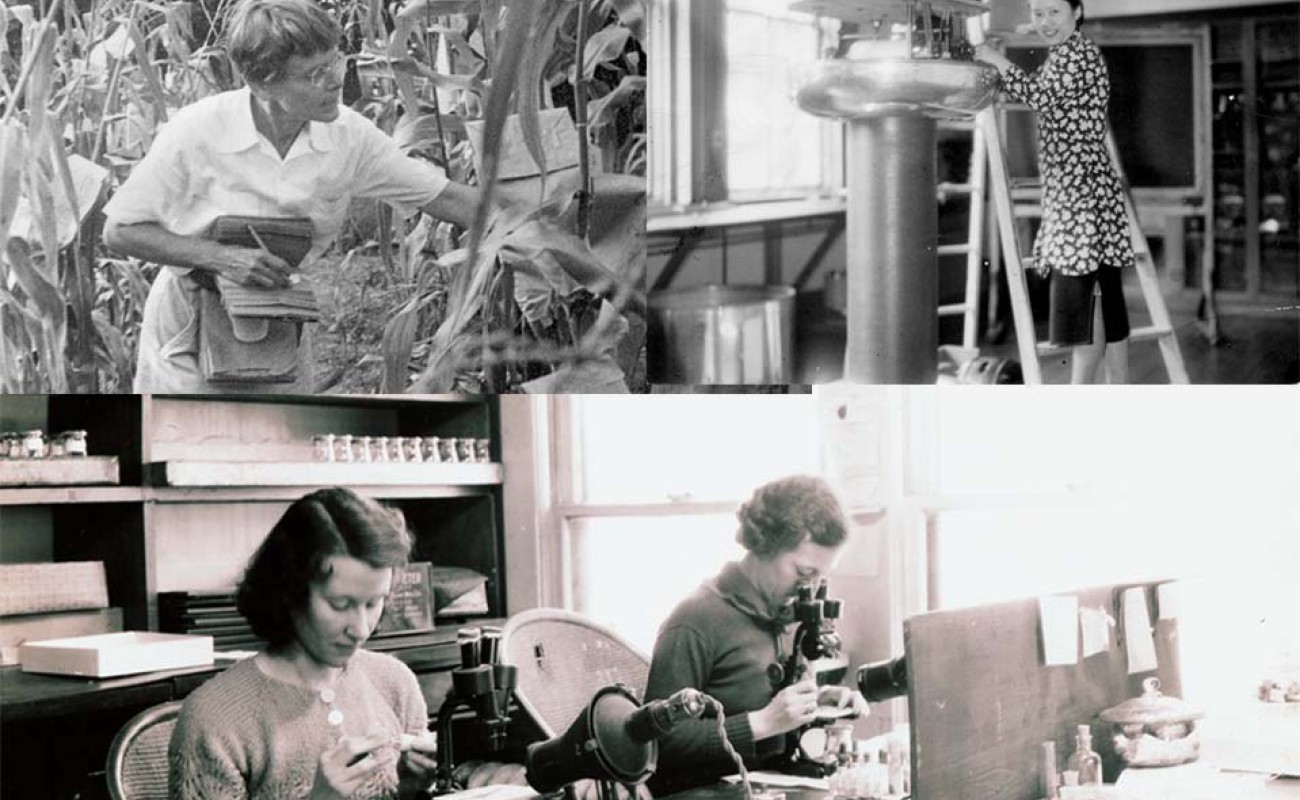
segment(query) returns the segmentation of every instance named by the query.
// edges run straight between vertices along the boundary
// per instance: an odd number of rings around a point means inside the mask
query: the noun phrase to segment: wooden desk
[[[0,726],[4,744],[0,751],[0,797],[78,798],[92,800],[106,796],[103,772],[109,745],[116,732],[136,713],[159,703],[182,699],[224,667],[212,667],[156,672],[103,680],[24,673],[19,666],[0,667]],[[434,678],[460,663],[456,640],[457,624],[445,621],[443,627],[429,633],[370,640],[367,649],[386,651],[403,660],[416,674]],[[431,712],[436,710],[443,696],[430,696],[432,690],[445,693],[450,681],[421,680]],[[475,624],[504,624],[502,619],[475,619]]]
[[[744,800],[745,796],[741,784],[719,783],[686,790],[666,796],[658,800]],[[830,792],[808,788],[794,788],[772,787],[773,790],[785,792],[786,800],[826,800],[831,797]],[[763,788],[756,784],[754,788],[756,792]]]

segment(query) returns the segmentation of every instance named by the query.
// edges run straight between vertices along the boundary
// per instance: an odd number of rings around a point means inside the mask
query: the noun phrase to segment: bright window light
[[[733,510],[719,511],[716,504],[737,508],[759,484],[788,474],[820,472],[820,453],[814,398],[810,395],[661,395],[641,397],[591,395],[571,398],[574,434],[573,497],[568,521],[570,595],[574,609],[604,623],[649,653],[660,625],[672,608],[743,550],[735,542],[736,521]]]
[[[616,630],[647,654],[652,652],[658,628],[676,604],[692,593],[701,583],[715,575],[725,562],[740,558],[744,551],[734,538],[737,523],[733,513],[645,518],[604,518],[575,520],[572,526],[574,561],[574,609]]]
[[[581,443],[575,483],[576,501],[588,503],[649,503],[746,499],[756,486],[769,480],[798,472],[816,472],[820,465],[814,401],[811,395],[659,395],[639,397],[589,395],[574,399],[574,422]]]
[[[727,0],[726,31],[727,133],[727,179],[731,197],[738,200],[748,196],[817,191],[822,185],[823,124],[811,115],[801,112],[791,99],[799,70],[817,60],[821,37],[817,23],[810,15],[787,12],[769,0]]]

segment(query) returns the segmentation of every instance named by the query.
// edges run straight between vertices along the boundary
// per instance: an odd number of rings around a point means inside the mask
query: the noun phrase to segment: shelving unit
[[[1187,286],[1199,286],[1200,264],[1195,252],[1212,246],[1216,287],[1226,295],[1251,301],[1300,296],[1300,62],[1300,20],[1291,12],[1216,20],[1211,24],[1212,44],[1211,79],[1213,126],[1212,230],[1189,228]]]
[[[488,612],[475,623],[501,623],[506,615],[499,405],[496,397],[440,396],[53,396],[12,402],[22,423],[30,422],[32,404],[44,402],[44,430],[85,429],[92,456],[116,456],[120,470],[118,486],[0,486],[0,547],[30,557],[8,560],[103,561],[111,606],[120,607],[127,630],[158,630],[156,596],[161,591],[227,589],[233,586],[249,556],[291,502],[317,487],[344,484],[401,510],[414,537],[413,560],[470,568],[487,576]],[[77,750],[106,753],[107,740],[130,714],[156,702],[185,696],[216,672],[208,669],[95,681],[23,674],[14,666],[0,668],[0,711],[6,722],[6,739],[41,741],[46,731],[63,729],[74,718],[81,731]],[[377,436],[473,437],[490,439],[492,463],[370,464],[324,463],[312,461],[312,435],[329,433]],[[367,646],[392,653],[417,671],[428,695],[445,690],[445,672],[459,662],[454,635],[460,619],[440,621],[433,632],[372,640]],[[23,793],[27,780],[38,775],[43,796],[72,798],[97,781],[79,765],[70,770],[43,749],[6,748],[0,794]],[[91,773],[101,754],[79,756]],[[10,420],[0,405],[0,419]]]

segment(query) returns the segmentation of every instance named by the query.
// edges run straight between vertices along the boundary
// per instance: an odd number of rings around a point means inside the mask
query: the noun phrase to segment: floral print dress
[[[1013,65],[1003,73],[1003,88],[1013,100],[1028,104],[1037,114],[1040,171],[1043,185],[1043,218],[1034,246],[1035,266],[1073,276],[1090,274],[1104,264],[1118,267],[1133,266],[1134,256],[1120,181],[1106,147],[1107,108],[1109,99],[1109,73],[1098,46],[1077,30],[1062,43],[1052,48],[1044,64],[1032,76]]]

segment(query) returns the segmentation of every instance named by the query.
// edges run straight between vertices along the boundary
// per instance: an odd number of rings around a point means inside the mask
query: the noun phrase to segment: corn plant
[[[607,200],[616,194],[624,208],[629,184],[644,172],[644,69],[638,44],[644,0],[413,0],[400,7],[380,0],[326,0],[341,21],[360,76],[382,76],[384,85],[364,82],[354,104],[416,155],[437,161],[454,180],[479,184],[490,197],[506,118],[515,115],[527,150],[545,175],[547,152],[541,141],[537,114],[561,98],[585,124],[581,142],[597,147],[602,172],[565,200],[517,202],[508,215],[489,216],[487,203],[468,233],[424,219],[414,226],[381,211],[371,240],[342,255],[346,269],[363,249],[376,253],[388,278],[382,298],[392,298],[382,341],[355,341],[368,351],[357,363],[383,362],[383,390],[432,389],[515,390],[533,378],[600,365],[637,363],[641,218],[635,208],[618,224],[587,233],[586,216],[609,217]],[[98,206],[147,151],[155,131],[177,108],[240,83],[223,49],[222,21],[233,0],[88,0],[53,0],[41,18],[30,6],[0,6],[0,103],[0,260],[0,389],[7,391],[130,391],[142,310],[156,266],[114,257],[100,246]],[[465,125],[477,121],[485,131],[478,151],[472,147]],[[565,265],[566,269],[538,269],[540,262]]]

